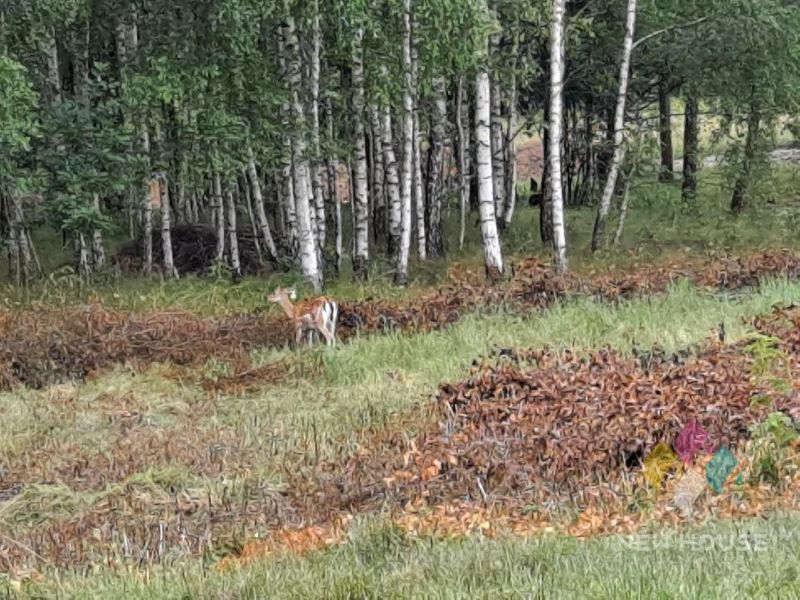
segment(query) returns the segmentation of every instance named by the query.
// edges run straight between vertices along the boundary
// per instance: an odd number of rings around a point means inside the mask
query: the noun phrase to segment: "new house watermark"
[[[754,553],[765,552],[787,541],[796,540],[797,536],[792,534],[788,531],[767,533],[743,530],[726,533],[685,533],[677,535],[668,533],[640,534],[625,537],[622,541],[622,545],[625,550],[639,552],[651,552],[661,550],[672,550],[696,552],[705,552]]]

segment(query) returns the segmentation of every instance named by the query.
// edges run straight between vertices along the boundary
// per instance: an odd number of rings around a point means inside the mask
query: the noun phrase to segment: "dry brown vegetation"
[[[293,334],[289,323],[281,315],[245,314],[220,320],[204,318],[189,312],[124,313],[105,309],[101,304],[88,304],[81,307],[8,310],[0,312],[0,390],[20,384],[39,387],[71,379],[79,379],[115,364],[139,366],[165,362],[181,365],[199,364],[213,357],[244,363],[249,352],[259,347],[280,347],[292,344]],[[505,306],[523,313],[548,307],[558,299],[587,295],[613,301],[662,292],[679,279],[688,278],[699,287],[733,291],[779,275],[795,278],[800,274],[800,254],[787,250],[769,250],[742,257],[719,257],[689,263],[639,267],[620,275],[602,273],[562,277],[536,259],[527,259],[512,267],[513,275],[506,284],[491,286],[477,281],[468,273],[451,270],[451,283],[407,301],[393,302],[375,299],[341,303],[337,335],[345,341],[358,333],[378,333],[397,330],[407,333],[431,331],[450,325],[475,309]],[[245,364],[240,370],[248,372],[250,367]]]

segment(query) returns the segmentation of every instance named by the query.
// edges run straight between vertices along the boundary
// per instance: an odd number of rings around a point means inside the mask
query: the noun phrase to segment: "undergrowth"
[[[671,184],[641,183],[634,188],[624,234],[619,247],[591,254],[589,246],[595,213],[595,207],[568,208],[567,231],[571,269],[579,273],[631,267],[659,260],[676,260],[721,252],[773,247],[800,248],[796,233],[800,228],[800,169],[776,166],[769,180],[752,191],[752,202],[743,215],[735,216],[729,210],[729,191],[720,169],[709,169],[701,172],[701,184],[696,204],[687,207],[681,200],[680,181]],[[207,315],[223,315],[260,310],[278,311],[265,302],[265,295],[279,285],[298,285],[303,296],[310,293],[299,270],[246,278],[236,285],[226,278],[184,276],[180,281],[165,281],[158,278],[116,277],[110,271],[92,285],[81,285],[76,275],[62,269],[39,284],[20,290],[7,285],[0,292],[0,303],[11,306],[74,304],[96,299],[108,308],[141,311],[181,308]],[[393,298],[413,296],[445,281],[447,268],[457,265],[481,271],[481,243],[478,230],[469,226],[464,249],[458,249],[458,210],[445,212],[444,237],[448,244],[446,257],[421,263],[412,257],[410,286],[401,289],[393,285],[394,265],[378,251],[372,257],[368,282],[353,282],[349,256],[344,257],[341,276],[337,278],[330,272],[324,293],[338,299]],[[527,206],[526,195],[522,192],[514,221],[501,240],[507,264],[522,257],[539,256],[550,257],[552,251],[539,240],[539,209]],[[58,254],[53,232],[43,231],[41,235],[46,255]]]

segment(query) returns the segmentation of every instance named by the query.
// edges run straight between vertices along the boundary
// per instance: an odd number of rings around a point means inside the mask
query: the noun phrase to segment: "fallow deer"
[[[315,330],[320,332],[325,338],[328,346],[335,346],[335,331],[338,314],[338,304],[330,298],[320,297],[295,304],[291,301],[296,300],[296,288],[279,288],[267,296],[268,301],[279,304],[296,329],[296,343],[300,345],[304,331],[309,333],[308,341],[309,347],[312,342],[311,335]]]

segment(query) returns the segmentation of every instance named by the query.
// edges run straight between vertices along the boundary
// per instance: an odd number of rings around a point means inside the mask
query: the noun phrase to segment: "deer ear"
[[[291,300],[296,300],[297,296],[296,288],[293,287],[289,289],[289,295]]]

